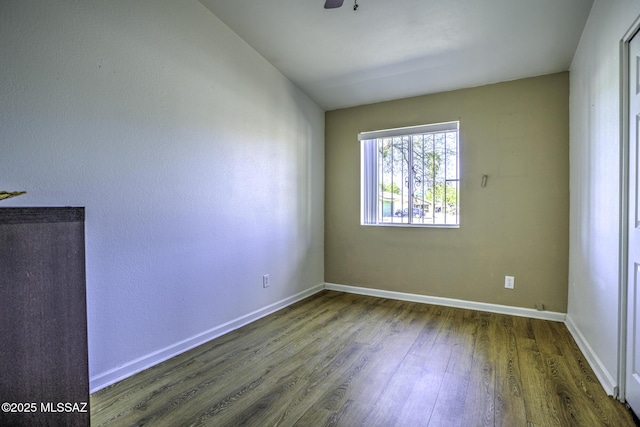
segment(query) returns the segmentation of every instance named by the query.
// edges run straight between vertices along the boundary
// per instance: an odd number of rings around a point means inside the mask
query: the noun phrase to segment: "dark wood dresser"
[[[0,405],[0,426],[86,426],[90,424],[86,301],[84,208],[73,207],[61,208],[44,207],[40,208],[0,208]]]

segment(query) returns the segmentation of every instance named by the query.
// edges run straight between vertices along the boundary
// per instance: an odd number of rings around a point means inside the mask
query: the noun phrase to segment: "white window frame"
[[[460,150],[459,121],[448,122],[365,132],[358,133],[358,139],[361,145],[361,225],[375,226],[449,228],[459,228],[460,224],[460,166]],[[449,179],[445,176],[445,189],[448,181],[455,181],[456,190],[455,221],[448,221],[452,215],[447,215],[445,206],[444,222],[435,222],[435,204],[433,204],[432,222],[425,223],[423,219],[414,218],[414,201],[415,193],[413,172],[409,170],[405,185],[407,194],[402,197],[407,197],[407,222],[393,222],[385,221],[384,218],[380,187],[381,183],[379,161],[379,146],[383,139],[402,137],[408,137],[412,142],[414,136],[422,136],[430,134],[449,133],[456,132],[455,179]],[[408,163],[413,165],[413,145],[409,142]]]

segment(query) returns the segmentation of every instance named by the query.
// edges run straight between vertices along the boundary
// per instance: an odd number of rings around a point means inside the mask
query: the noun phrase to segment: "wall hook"
[[[481,187],[483,188],[486,187],[488,176],[488,175],[484,174],[486,175],[482,175]]]

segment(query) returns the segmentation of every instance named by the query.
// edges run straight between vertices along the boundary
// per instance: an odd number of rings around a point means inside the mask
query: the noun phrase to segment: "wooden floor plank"
[[[527,338],[530,336],[528,333],[524,335],[526,338],[520,337],[517,341],[517,349],[521,372],[522,394],[524,399],[526,419],[528,423],[538,426],[542,426],[546,424],[552,426],[558,426],[562,425],[557,415],[558,411],[548,386],[547,370],[541,354],[538,349],[535,339]],[[530,330],[530,319],[526,319],[526,331]]]
[[[495,377],[496,381],[495,396],[495,425],[507,427],[526,424],[526,414],[522,389],[522,382],[518,355],[516,331],[514,327],[513,318],[505,316],[497,316],[496,321],[491,324],[492,340],[495,359]]]
[[[436,402],[429,420],[429,426],[467,427],[465,419],[461,416],[465,411],[465,399],[467,394],[470,377],[470,374],[462,375],[455,372],[446,372],[443,378],[441,387],[440,387]]]
[[[361,357],[365,353],[367,346],[356,341],[357,332],[351,335],[336,337],[322,352],[304,359],[300,365],[295,367],[283,377],[276,378],[276,386],[266,385],[259,390],[260,394],[258,399],[251,402],[246,402],[245,406],[238,415],[228,420],[228,425],[252,425],[255,421],[264,425],[279,425],[292,423],[300,418],[310,407],[314,405],[322,394],[327,392],[329,385],[343,377],[345,369]],[[226,424],[225,419],[218,420]]]
[[[356,409],[361,409],[363,405],[353,405],[352,402],[361,403],[375,403],[386,388],[404,360],[402,356],[407,354],[423,327],[426,320],[419,311],[406,304],[388,301],[391,308],[387,313],[385,318],[380,318],[377,325],[370,323],[375,332],[366,352],[361,358],[353,363],[345,372],[342,378],[334,382],[328,391],[319,399],[318,403],[308,410],[298,422],[302,425],[322,425],[336,417],[339,412],[343,422],[356,423],[362,422],[369,411],[353,413]],[[344,407],[349,404],[349,408]]]
[[[495,318],[495,315],[488,313],[482,313],[479,318],[474,347],[473,359],[465,401],[464,411],[461,415],[463,425],[490,426],[494,426],[495,416],[495,357],[490,335],[491,320]]]
[[[607,396],[565,326],[560,323],[328,291],[324,291],[93,394],[91,398],[91,418],[93,426],[240,426],[465,426],[634,426],[632,418],[623,405]]]
[[[443,388],[458,387],[458,384],[445,384],[446,372],[454,346],[444,343],[433,345],[428,353],[419,359],[422,363],[421,370],[414,376],[413,381],[405,384],[411,391],[403,405],[394,409],[398,414],[398,425],[427,426],[432,423],[438,399],[443,396],[441,393]],[[447,425],[444,419],[430,425]],[[393,408],[389,408],[388,412],[393,412]],[[435,416],[444,416],[439,413]]]

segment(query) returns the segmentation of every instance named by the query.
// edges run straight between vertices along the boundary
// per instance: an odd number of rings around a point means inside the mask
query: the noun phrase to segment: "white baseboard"
[[[567,327],[577,344],[605,391],[610,396],[617,397],[615,392],[616,384],[615,380],[609,373],[604,365],[574,322],[571,317],[567,315],[565,323]]]
[[[116,368],[98,374],[90,378],[90,392],[92,393],[169,359],[184,352],[268,315],[321,291],[325,288],[324,283],[252,312],[181,341],[141,357]]]
[[[540,311],[533,309],[486,303],[447,298],[429,296],[399,292],[374,289],[343,285],[331,283],[325,283],[325,289],[372,296],[407,301],[461,308],[503,314],[547,320],[560,322],[564,322],[566,317],[565,313],[545,311]]]

